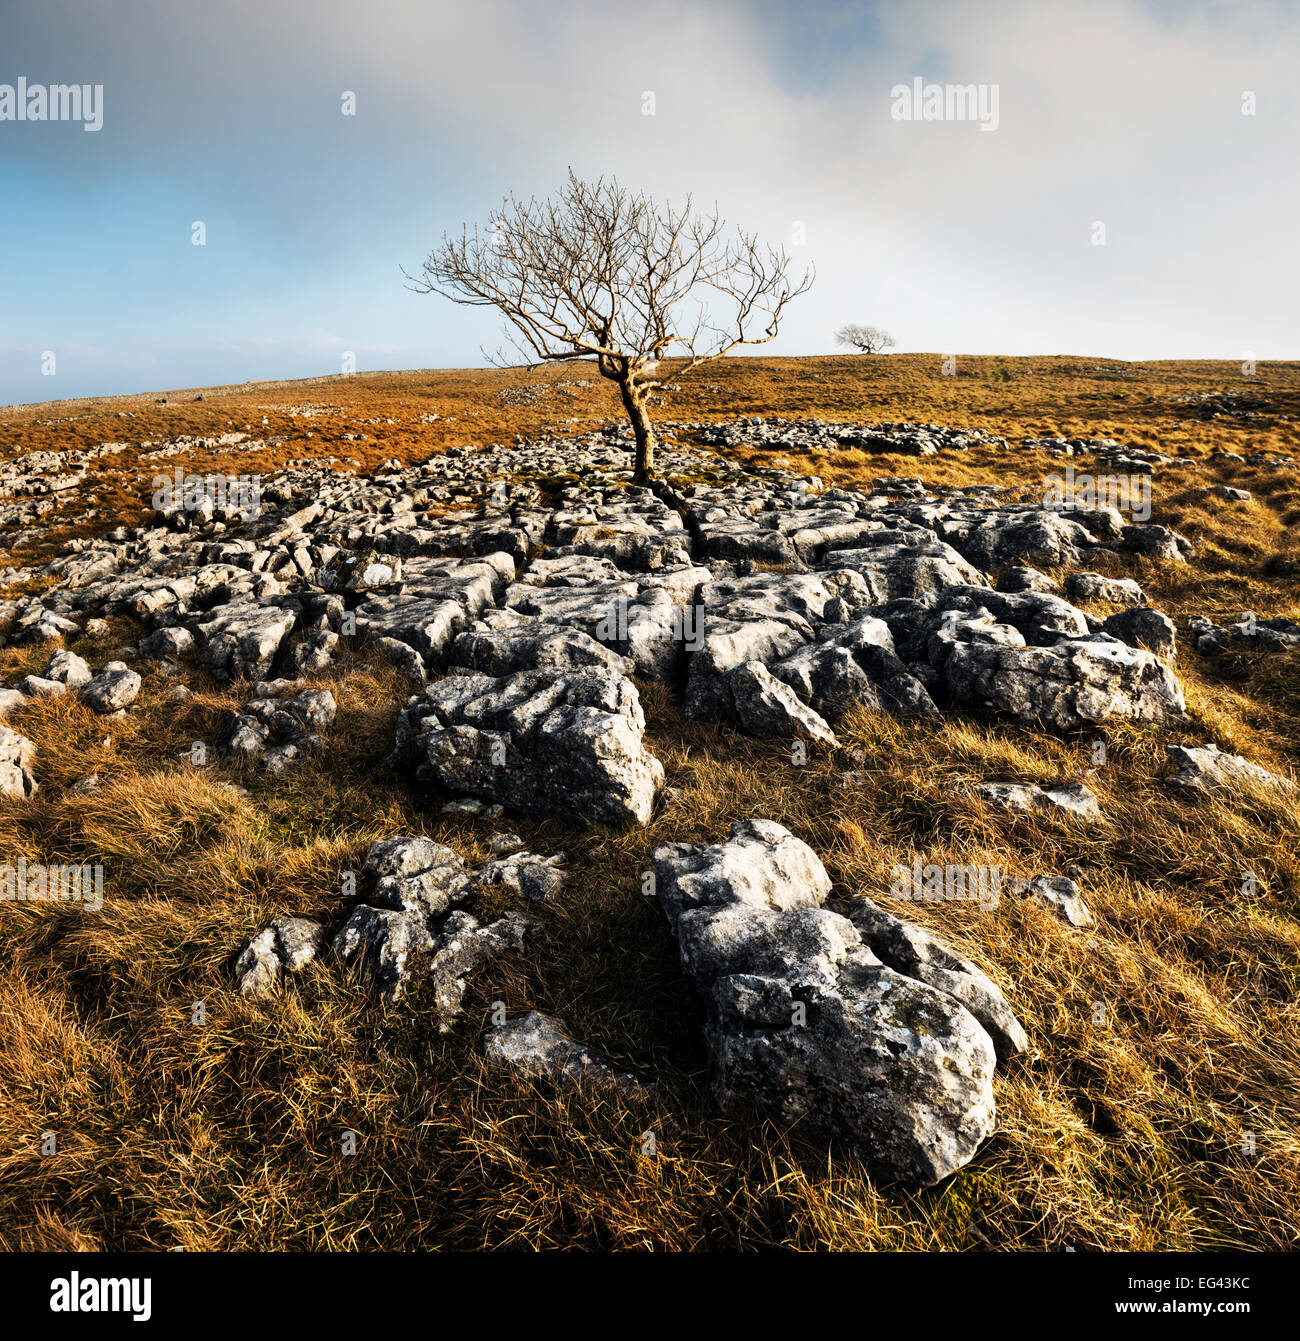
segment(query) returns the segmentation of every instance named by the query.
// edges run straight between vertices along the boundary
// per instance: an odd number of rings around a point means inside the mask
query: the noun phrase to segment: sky
[[[416,270],[443,233],[485,218],[507,193],[549,195],[572,168],[678,201],[688,193],[818,269],[814,288],[790,307],[770,354],[832,353],[836,328],[852,320],[886,327],[903,350],[945,353],[1080,354],[1125,358],[1300,359],[1300,4],[1295,0],[980,0],[804,0],[658,0],[649,6],[552,0],[228,0],[216,5],[147,0],[0,0],[0,404],[338,373],[350,353],[357,370],[476,366],[502,342],[499,316],[407,290],[401,269]],[[4,119],[4,86],[99,84],[103,124]],[[906,119],[897,87],[975,85],[985,99],[981,119]]]

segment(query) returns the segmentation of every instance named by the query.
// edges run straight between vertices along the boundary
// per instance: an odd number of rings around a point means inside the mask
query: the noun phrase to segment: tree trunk
[[[647,412],[646,395],[629,381],[619,381],[619,389],[622,402],[634,432],[636,446],[634,479],[637,484],[647,484],[654,478],[655,464],[655,435]]]

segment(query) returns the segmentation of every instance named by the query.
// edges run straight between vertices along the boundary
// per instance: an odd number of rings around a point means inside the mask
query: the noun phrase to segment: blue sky
[[[103,128],[0,120],[0,403],[339,372],[344,350],[364,369],[473,365],[500,340],[496,318],[405,291],[399,267],[415,268],[443,230],[483,217],[505,192],[548,193],[570,166],[678,198],[688,190],[787,246],[819,267],[818,285],[794,306],[773,353],[829,353],[835,327],[851,319],[892,329],[902,349],[976,353],[1090,353],[1126,357],[1300,358],[1300,263],[1293,235],[1300,208],[1300,16],[1294,3],[1011,3],[660,3],[647,7],[587,3],[227,0],[219,7],[160,0],[7,0],[0,18],[0,82],[103,84]],[[998,86],[999,126],[893,120],[890,88],[914,78]],[[356,94],[356,116],[341,115],[343,92]],[[1245,90],[1257,96],[1256,116],[1240,113]],[[1106,245],[1092,245],[1093,221],[1106,223]],[[206,246],[190,243],[195,220],[206,226]],[[642,115],[644,92],[655,93],[655,116]],[[41,375],[45,351],[55,354],[55,375]]]

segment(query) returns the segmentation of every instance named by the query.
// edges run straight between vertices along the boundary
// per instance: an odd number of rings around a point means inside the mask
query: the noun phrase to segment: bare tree
[[[895,346],[896,342],[888,333],[876,327],[853,323],[848,323],[835,333],[836,344],[849,346],[865,353],[876,353]]]
[[[417,292],[435,292],[460,304],[498,307],[513,329],[512,346],[525,364],[575,360],[593,360],[601,375],[616,383],[636,440],[635,479],[643,483],[653,478],[655,438],[648,411],[649,396],[664,387],[659,361],[675,350],[686,361],[671,374],[676,379],[740,346],[766,343],[775,336],[786,305],[809,288],[814,274],[811,268],[795,283],[785,250],[761,246],[754,234],[728,231],[717,210],[695,214],[690,196],[681,207],[657,204],[644,193],[630,193],[613,178],[587,183],[571,172],[559,196],[523,202],[511,195],[490,215],[486,231],[463,229],[460,237],[445,237],[408,284]],[[491,361],[505,367],[510,361],[498,350]],[[724,309],[715,317],[708,308],[710,298]]]

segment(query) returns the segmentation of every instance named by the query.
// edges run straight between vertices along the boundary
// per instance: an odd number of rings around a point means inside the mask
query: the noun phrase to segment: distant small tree
[[[836,344],[852,347],[864,353],[876,353],[895,346],[895,339],[886,332],[876,327],[854,323],[850,323],[843,326],[835,335]]]
[[[511,195],[489,218],[487,228],[445,238],[409,283],[416,292],[435,292],[459,304],[498,307],[515,331],[511,344],[525,364],[577,360],[594,361],[600,374],[616,384],[636,440],[635,479],[643,483],[653,478],[655,438],[648,411],[649,395],[664,388],[658,362],[675,349],[686,361],[672,373],[676,379],[742,345],[764,344],[774,338],[787,303],[811,287],[812,267],[797,281],[789,276],[790,259],[782,249],[761,246],[755,235],[739,230],[730,235],[717,210],[696,214],[689,196],[681,207],[656,204],[646,193],[630,193],[613,178],[587,183],[571,173],[558,197],[522,202]],[[715,320],[703,298],[721,299],[724,310]],[[490,360],[504,367],[510,362],[498,351]]]

